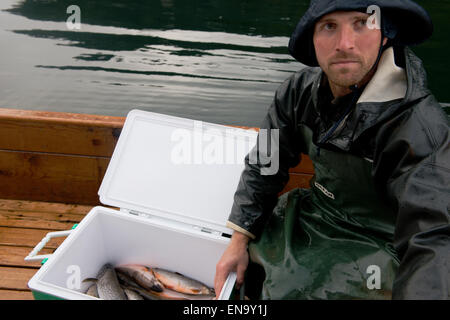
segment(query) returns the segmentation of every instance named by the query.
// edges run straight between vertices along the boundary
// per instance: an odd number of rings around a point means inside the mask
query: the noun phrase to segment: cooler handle
[[[44,247],[47,243],[49,241],[53,238],[58,237],[63,237],[71,235],[69,234],[74,230],[67,230],[63,231],[49,232],[35,247],[24,260],[27,261],[36,261],[43,260],[50,257],[52,254],[41,255],[37,255],[37,253],[44,248]]]

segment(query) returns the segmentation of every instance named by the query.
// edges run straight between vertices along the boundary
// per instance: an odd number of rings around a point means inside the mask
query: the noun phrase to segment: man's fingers
[[[217,298],[219,296],[225,281],[221,279],[219,281],[218,279],[216,283],[215,281],[215,287],[214,287],[216,295]]]
[[[239,265],[238,265],[236,273],[237,274],[236,283],[236,288],[239,289],[244,282],[245,274],[245,270],[246,270],[245,266]]]
[[[228,272],[226,268],[220,264],[218,264],[216,268],[216,272],[214,286],[216,297],[218,297],[220,293],[225,282],[229,272]]]
[[[214,287],[217,297],[219,296],[225,282],[230,272],[237,270],[240,285],[243,283],[244,275],[248,262],[247,245],[249,238],[245,235],[238,232],[234,232],[230,243],[219,261],[216,266],[216,272],[214,282]]]

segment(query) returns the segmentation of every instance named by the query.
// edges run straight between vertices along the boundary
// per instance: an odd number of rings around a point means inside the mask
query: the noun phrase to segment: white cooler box
[[[29,281],[28,285],[36,298],[96,299],[83,293],[89,284],[79,280],[95,277],[105,263],[117,264],[130,263],[141,264],[176,271],[213,287],[216,264],[229,243],[232,230],[225,226],[233,203],[233,197],[241,174],[244,168],[244,158],[256,142],[258,132],[137,110],[133,110],[128,114],[121,134],[99,190],[100,201],[106,205],[121,208],[120,211],[102,206],[94,207],[74,230],[49,233],[25,260],[48,260]],[[69,235],[52,255],[36,255],[51,237]],[[235,283],[236,273],[231,273],[220,295],[220,299],[229,299]]]

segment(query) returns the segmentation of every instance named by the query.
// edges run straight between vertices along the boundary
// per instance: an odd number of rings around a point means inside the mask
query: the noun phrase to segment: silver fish
[[[128,300],[144,300],[144,298],[138,293],[132,289],[124,287],[123,289],[126,295]]]
[[[166,288],[161,292],[152,292],[151,290],[147,290],[147,294],[153,299],[160,300],[214,300],[216,296],[213,294],[188,294],[179,292]]]
[[[98,295],[100,299],[111,300],[128,300],[123,290],[120,285],[115,271],[113,267],[109,264],[105,264],[100,271],[97,277],[97,281],[96,283],[97,287]]]
[[[155,296],[152,295],[150,290],[147,290],[142,287],[134,281],[131,277],[124,273],[123,273],[119,270],[117,270],[117,275],[120,283],[125,290],[126,287],[126,289],[134,291],[140,295],[145,299],[150,300],[159,300],[159,298]]]
[[[122,287],[135,291],[145,299],[150,300],[215,300],[215,294],[208,295],[198,294],[199,295],[186,294],[178,292],[165,288],[164,287],[162,291],[158,292],[152,290],[148,290],[142,287],[138,284],[128,275],[123,273],[119,270],[117,270],[117,275]]]
[[[133,290],[145,299],[148,300],[161,300],[161,298],[160,298],[154,294],[156,292],[149,290],[147,290],[141,287],[130,287],[130,290]]]
[[[126,265],[121,265],[116,267],[115,270],[126,275],[131,278],[138,284],[145,289],[160,292],[163,290],[163,285],[158,280],[153,273],[151,269],[145,266],[139,265],[128,264]]]
[[[97,298],[99,297],[98,295],[97,286],[95,282],[94,284],[93,284],[87,289],[86,294]]]
[[[164,286],[164,287],[175,291],[181,293],[193,295],[214,295],[214,290],[208,287],[204,284],[199,281],[193,279],[176,272],[172,272],[164,269],[158,268],[151,268],[155,276]]]

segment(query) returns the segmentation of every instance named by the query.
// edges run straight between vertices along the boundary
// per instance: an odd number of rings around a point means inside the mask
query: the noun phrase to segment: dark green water
[[[255,126],[259,125],[279,84],[293,72],[304,67],[288,54],[286,47],[291,33],[310,1],[302,0],[202,0],[149,0],[145,1],[63,0],[1,0],[0,5],[0,107],[125,116],[128,111],[135,108],[218,123]],[[419,1],[430,12],[435,24],[435,33],[427,43],[413,49],[424,61],[428,74],[430,88],[441,103],[450,103],[450,92],[447,79],[450,51],[449,32],[450,0]],[[65,24],[69,16],[65,9],[73,3],[81,8],[81,30],[69,30]]]

